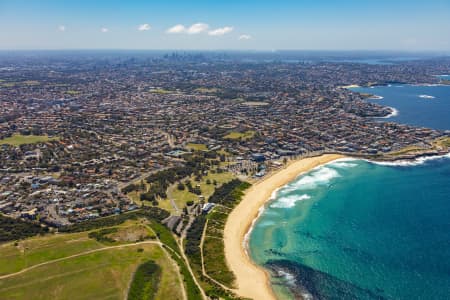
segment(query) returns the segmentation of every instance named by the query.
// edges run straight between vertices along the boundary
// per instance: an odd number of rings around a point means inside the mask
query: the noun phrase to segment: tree
[[[177,186],[177,189],[181,191],[186,189],[185,188],[185,187],[183,183],[181,182],[179,182]]]

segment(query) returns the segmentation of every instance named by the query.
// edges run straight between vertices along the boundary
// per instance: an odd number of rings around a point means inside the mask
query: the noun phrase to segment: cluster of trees
[[[83,222],[61,227],[59,230],[61,232],[80,232],[87,231],[103,227],[108,227],[115,226],[121,224],[127,220],[141,218],[145,218],[159,222],[166,218],[171,214],[165,210],[161,209],[157,207],[147,207],[137,210],[117,215],[110,216],[96,219],[83,221]]]
[[[202,235],[206,221],[206,215],[201,215],[196,218],[187,232],[186,237],[185,253],[189,258],[192,263],[196,265],[201,266],[200,248],[200,244]]]
[[[234,179],[230,181],[215,189],[213,195],[209,198],[209,202],[216,203],[228,206],[234,206],[235,202],[239,200],[242,194],[242,191],[248,188],[251,185],[238,179]]]
[[[197,195],[201,195],[201,190],[199,186],[197,186],[193,187],[192,184],[190,180],[187,180],[186,182],[186,186],[189,192]]]
[[[89,233],[88,236],[90,238],[96,239],[97,241],[105,243],[105,242],[110,243],[112,243],[116,241],[108,236],[108,235],[114,233],[115,233],[119,230],[118,229],[113,227],[114,228],[106,228],[95,231]]]
[[[204,215],[198,216],[192,224],[187,233],[186,239],[185,252],[191,264],[193,270],[204,283],[205,294],[212,299],[237,299],[237,297],[206,277],[202,275],[202,266],[200,246],[202,236],[206,223],[207,218],[209,218],[208,229],[209,231],[212,221],[213,231],[222,231],[223,227],[217,228],[217,224],[224,224],[226,220],[227,214],[214,210],[208,216]],[[215,279],[224,284],[231,286],[234,280],[234,275],[228,268],[225,261],[223,243],[221,239],[206,237],[203,251],[205,262],[205,266],[209,275],[215,277]],[[227,183],[216,189],[213,195],[209,198],[209,202],[225,204],[229,206],[234,206],[240,201],[243,191],[251,185],[236,179]]]
[[[4,216],[0,214],[0,242],[3,242],[15,240],[22,239],[33,236],[39,234],[43,234],[50,230],[46,227],[41,227],[39,224],[21,220],[19,219],[15,219]]]
[[[162,271],[160,266],[155,263],[155,262],[150,260],[144,263],[139,266],[134,274],[128,293],[127,299],[130,300],[155,299],[155,298],[161,278]]]

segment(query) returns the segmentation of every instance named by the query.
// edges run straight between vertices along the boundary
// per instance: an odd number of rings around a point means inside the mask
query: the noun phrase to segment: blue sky
[[[0,49],[220,49],[243,49],[266,50],[278,49],[339,50],[409,50],[414,51],[429,50],[450,51],[450,0],[409,1],[403,0],[358,0],[298,0],[294,1],[284,0],[273,1],[259,0],[212,0],[206,1],[184,0],[180,1],[162,0],[135,1],[131,0],[71,0],[0,0]]]

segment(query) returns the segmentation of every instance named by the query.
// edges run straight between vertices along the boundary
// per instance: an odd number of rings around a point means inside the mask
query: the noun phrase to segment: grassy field
[[[209,172],[207,176],[204,176],[200,182],[195,181],[193,176],[189,179],[194,187],[199,184],[203,196],[207,199],[213,194],[215,188],[226,182],[227,182],[234,178],[233,174],[228,172],[218,173],[212,174],[214,173]],[[173,184],[169,189],[168,194],[174,201],[179,209],[185,208],[187,201],[199,202],[199,196],[195,194],[189,192],[187,189],[183,190],[177,190],[177,184]],[[169,200],[164,200],[160,201],[161,208],[163,208],[173,213],[174,213],[174,209],[171,205]],[[218,185],[214,186],[212,183],[215,179]],[[206,184],[208,179],[211,183],[212,184]]]
[[[65,257],[79,253],[112,245],[128,243],[137,241],[136,236],[138,239],[144,231],[147,239],[155,239],[155,234],[148,226],[144,226],[140,220],[129,220],[118,226],[109,228],[117,228],[116,232],[109,235],[116,242],[100,242],[93,238],[89,238],[89,232],[74,233],[66,234],[49,234],[45,236],[39,236],[15,242],[0,244],[0,275],[16,272],[28,267],[44,262]],[[96,232],[97,230],[91,231]]]
[[[120,244],[133,243],[145,240],[156,239],[156,234],[145,224],[138,224],[124,225],[127,223],[132,221],[129,221],[124,224],[120,226],[111,227],[103,229],[96,230],[89,232],[88,236],[95,239],[105,245],[115,245]]]
[[[90,250],[101,248],[103,245],[95,240],[88,238],[87,233],[77,233],[73,234],[61,234],[49,235],[42,237],[33,237],[16,243],[8,243],[0,245],[0,275],[12,273],[19,271],[23,269],[43,262],[68,256]]]
[[[16,243],[12,242],[0,245],[0,275],[15,273],[28,267],[42,263],[47,263],[8,278],[0,279],[0,299],[123,299],[127,292],[132,276],[138,265],[150,260],[156,261],[162,272],[156,299],[182,299],[182,284],[179,280],[178,271],[175,264],[161,247],[155,244],[125,245],[126,241],[134,241],[136,234],[141,235],[145,231],[148,237],[155,236],[155,230],[144,225],[141,220],[130,220],[119,226],[115,226],[116,231],[110,237],[119,239],[117,243],[102,243],[88,237],[88,232],[69,234],[50,234],[46,236],[27,239]],[[150,223],[161,236],[165,237],[156,223]],[[63,259],[78,254],[82,255]],[[91,253],[85,253],[92,250],[96,251]]]
[[[57,140],[60,138],[56,137],[41,136],[31,135],[23,135],[17,134],[10,137],[0,140],[0,145],[4,144],[8,144],[14,146],[19,146],[25,144],[31,144],[50,141]]]
[[[172,94],[177,92],[173,91],[162,89],[154,89],[150,90],[151,93],[160,94]]]
[[[212,93],[216,93],[220,90],[216,88],[205,88],[201,87],[203,88],[198,88],[194,90],[201,93],[205,93],[207,94]]]
[[[67,94],[72,95],[77,95],[81,93],[80,91],[73,90],[70,90],[66,91]]]
[[[269,105],[269,103],[260,101],[245,101],[247,102],[243,102],[242,104],[248,106],[265,106]]]
[[[223,137],[226,139],[236,140],[238,139],[247,140],[253,138],[254,134],[255,136],[255,131],[251,131],[241,132],[233,131]]]
[[[11,278],[0,280],[0,299],[123,299],[126,294],[133,273],[137,266],[145,261],[153,260],[162,267],[162,277],[156,299],[181,299],[181,290],[173,264],[169,261],[161,248],[155,245],[140,245],[124,248],[111,249],[81,256],[45,265]],[[143,249],[142,253],[137,249]]]
[[[19,82],[6,82],[3,80],[0,85],[4,87],[8,87],[23,86],[33,86],[40,85],[40,81],[30,80]]]
[[[207,151],[208,149],[206,145],[204,144],[192,143],[188,143],[186,146],[186,148],[197,151]]]

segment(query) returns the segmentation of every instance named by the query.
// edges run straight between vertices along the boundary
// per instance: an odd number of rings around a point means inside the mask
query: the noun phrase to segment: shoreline
[[[261,181],[256,183],[246,191],[241,202],[233,209],[228,218],[224,230],[224,239],[225,257],[228,265],[236,277],[237,288],[235,291],[239,296],[248,298],[261,300],[266,299],[276,299],[270,283],[270,276],[268,271],[257,265],[249,256],[246,245],[247,236],[265,204],[269,201],[276,190],[290,182],[300,175],[322,165],[347,156],[339,154],[324,154],[319,156],[303,158],[292,161],[285,167],[269,175]]]
[[[382,117],[377,117],[375,118],[382,119],[387,119],[398,116],[399,112],[396,108],[390,106],[386,106],[391,109],[391,113],[389,115]]]

